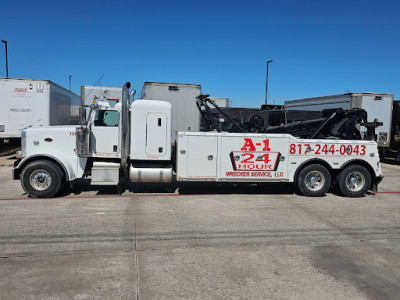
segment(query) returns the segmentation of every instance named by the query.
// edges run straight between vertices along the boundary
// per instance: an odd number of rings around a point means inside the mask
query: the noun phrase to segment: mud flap
[[[381,177],[376,177],[373,181],[371,185],[370,191],[371,190],[373,192],[378,192],[378,186],[383,179],[383,176],[379,176]]]
[[[14,166],[12,170],[12,177],[14,180],[18,180],[20,179],[20,175],[21,171],[18,167],[18,166],[21,161],[22,160],[18,160],[14,162]]]

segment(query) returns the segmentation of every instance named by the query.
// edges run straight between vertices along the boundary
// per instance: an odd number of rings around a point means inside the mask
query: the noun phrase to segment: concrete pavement
[[[400,165],[384,165],[385,178],[380,187],[381,193],[356,199],[340,197],[332,194],[319,198],[309,198],[296,195],[288,185],[245,186],[223,185],[186,186],[171,194],[151,186],[131,186],[137,193],[126,191],[120,198],[114,190],[89,189],[83,181],[82,193],[54,199],[28,199],[17,181],[12,181],[10,175],[12,159],[0,158],[0,299],[287,299],[397,299],[400,294],[400,195],[399,175]]]

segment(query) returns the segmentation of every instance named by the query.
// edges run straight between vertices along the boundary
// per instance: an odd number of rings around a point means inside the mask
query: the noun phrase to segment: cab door
[[[120,115],[119,111],[115,110],[97,110],[95,116],[92,128],[91,129],[91,138],[90,140],[92,155],[96,157],[120,157],[120,142],[119,133]]]

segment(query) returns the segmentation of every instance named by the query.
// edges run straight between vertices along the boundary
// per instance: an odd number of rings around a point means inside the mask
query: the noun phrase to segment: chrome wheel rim
[[[51,186],[52,180],[51,176],[46,170],[42,169],[38,169],[33,172],[30,176],[30,185],[35,189],[39,191],[41,191],[45,190]]]
[[[308,173],[305,178],[305,184],[308,189],[312,191],[318,191],[322,189],[325,183],[325,176],[319,171],[318,171],[315,170]]]
[[[358,191],[362,190],[365,185],[365,177],[361,172],[355,171],[348,174],[345,181],[346,185],[347,188],[351,191],[357,192]]]

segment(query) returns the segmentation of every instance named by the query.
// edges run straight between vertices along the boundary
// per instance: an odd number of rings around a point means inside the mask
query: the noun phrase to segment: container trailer
[[[196,103],[196,99],[201,93],[201,85],[195,84],[173,83],[151,82],[145,82],[139,97],[140,99],[151,100],[160,100],[169,102],[173,106],[174,112],[172,118],[172,137],[175,138],[177,131],[200,131],[200,115],[197,109]]]
[[[122,88],[118,87],[91,86],[86,85],[82,85],[81,88],[81,103],[84,105],[91,105],[93,101],[97,100],[113,102],[114,103],[121,100]]]
[[[15,78],[0,78],[0,97],[3,108],[0,111],[0,139],[7,139],[20,138],[22,129],[31,126],[45,126],[64,125],[79,124],[79,117],[81,104],[79,96],[60,86],[48,80],[21,79]]]
[[[228,108],[230,107],[230,102],[228,98],[220,97],[210,97],[210,99],[214,101],[219,107]]]

